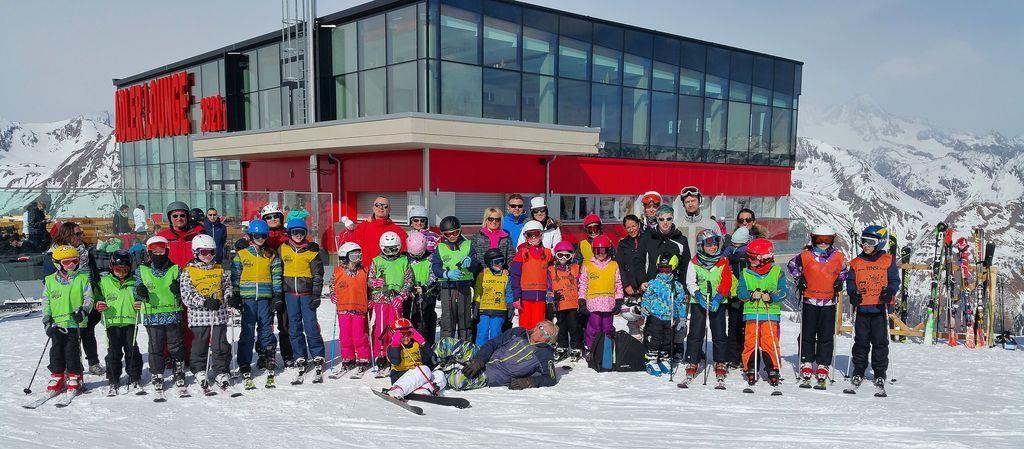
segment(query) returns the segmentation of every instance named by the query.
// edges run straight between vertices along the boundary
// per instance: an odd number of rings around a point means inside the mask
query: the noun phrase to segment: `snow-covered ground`
[[[915,344],[892,344],[893,375],[898,381],[888,386],[889,398],[873,398],[868,384],[855,396],[842,394],[842,378],[827,391],[801,390],[793,382],[792,364],[796,361],[796,322],[783,321],[784,395],[772,398],[762,383],[755,395],[742,394],[740,377],[731,374],[726,392],[699,385],[682,391],[664,377],[655,379],[644,373],[596,373],[580,363],[553,388],[518,391],[496,388],[454,393],[472,400],[473,407],[464,411],[425,404],[426,416],[415,416],[374,396],[368,389],[385,386],[385,379],[327,380],[321,385],[290,386],[283,374],[276,390],[257,389],[239,398],[201,396],[193,386],[193,397],[154,404],[153,395],[106,398],[100,388],[106,381],[91,375],[85,381],[92,390],[62,410],[47,404],[35,411],[21,408],[28,399],[22,392],[45,340],[37,313],[29,318],[0,321],[0,447],[313,447],[545,447],[746,447],[1023,447],[1024,436],[1024,351],[975,350]],[[837,344],[837,365],[845,369],[852,340],[843,337]],[[320,308],[325,337],[331,341],[331,307]],[[32,389],[42,393],[48,375],[44,365]],[[140,331],[140,343],[145,351],[145,333]]]

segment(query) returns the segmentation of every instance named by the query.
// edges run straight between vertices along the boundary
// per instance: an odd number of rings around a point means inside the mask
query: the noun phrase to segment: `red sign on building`
[[[218,95],[203,98],[199,101],[202,113],[201,132],[213,132],[224,131],[227,129],[226,116],[226,104],[223,97]]]
[[[155,79],[145,83],[117,90],[115,94],[115,137],[117,142],[126,142],[178,135],[186,135],[190,133],[188,111],[190,100],[190,84],[188,72],[181,72]]]

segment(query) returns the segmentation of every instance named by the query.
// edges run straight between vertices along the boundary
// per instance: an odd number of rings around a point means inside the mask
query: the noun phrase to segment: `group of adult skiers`
[[[324,300],[334,305],[340,362],[334,376],[360,377],[371,369],[394,384],[385,393],[399,400],[418,390],[468,389],[501,385],[516,389],[555,385],[559,378],[555,362],[589,357],[596,344],[614,333],[614,316],[621,315],[646,346],[646,371],[655,376],[671,374],[682,364],[686,376],[678,386],[685,389],[703,368],[712,369],[720,389],[729,371],[739,369],[751,387],[758,381],[761,366],[776,393],[780,378],[780,304],[793,287],[799,292],[802,320],[799,375],[801,386],[824,389],[832,373],[836,304],[843,290],[856,311],[852,385],[860,386],[870,361],[876,387],[884,391],[888,354],[888,314],[900,281],[894,258],[885,252],[888,232],[881,226],[867,226],[860,235],[860,254],[851,260],[835,248],[836,232],[823,224],[812,229],[807,247],[785,267],[797,284],[790,286],[751,210],[742,210],[731,233],[701,209],[702,193],[692,185],[679,191],[680,214],[657,192],[645,192],[639,199],[643,213],[622,218],[625,234],[617,243],[596,214],[583,221],[586,237],[573,243],[563,240],[560,222],[550,217],[543,197],[526,200],[518,194],[509,196],[505,215],[497,208],[485,209],[480,232],[467,236],[458,217],[444,217],[433,232],[424,207],[410,207],[408,232],[390,220],[390,202],[384,197],[375,198],[370,219],[358,224],[344,217],[333,274],[327,279],[320,247],[310,240],[304,219],[288,219],[272,204],[247,224],[246,238],[236,243],[230,264],[220,264],[219,246],[185,204],[176,201],[167,206],[168,227],[146,241],[142,259],[120,250],[112,254],[109,271],[100,273],[81,240],[56,245],[50,254],[55,272],[45,277],[44,328],[51,342],[49,396],[80,391],[82,383],[81,342],[86,330],[103,322],[108,342],[106,374],[111,395],[119,393],[123,369],[132,388],[142,390],[142,358],[136,342],[140,323],[147,333],[151,383],[162,399],[165,371],[170,368],[174,385],[187,395],[185,364],[204,391],[231,388],[231,315],[241,315],[236,361],[245,389],[254,388],[253,352],[270,388],[275,385],[278,348],[287,367],[294,367],[297,384],[310,371],[315,383],[322,382],[325,362],[335,360],[333,344],[328,355],[315,312]],[[711,362],[706,362],[705,341],[711,336]]]

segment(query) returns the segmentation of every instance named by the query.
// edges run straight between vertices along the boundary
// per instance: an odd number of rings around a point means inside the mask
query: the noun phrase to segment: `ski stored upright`
[[[926,322],[924,336],[924,343],[929,344],[933,344],[935,339],[936,321],[939,310],[938,303],[939,299],[940,281],[942,273],[942,239],[947,226],[944,222],[939,222],[934,229],[934,251],[932,263],[932,274],[930,296],[927,306],[926,315]]]

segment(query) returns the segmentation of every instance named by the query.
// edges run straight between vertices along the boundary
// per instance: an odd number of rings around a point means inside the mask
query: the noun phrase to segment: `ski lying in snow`
[[[354,365],[352,368],[337,370],[330,373],[327,377],[333,380],[339,379],[343,377],[348,373],[356,369]]]
[[[399,400],[388,395],[382,392],[375,389],[371,388],[371,392],[372,392],[377,396],[402,408],[412,413],[419,415],[424,415],[423,408],[410,404],[406,401]]]
[[[454,407],[460,409],[470,408],[471,406],[470,402],[465,398],[441,396],[436,396],[425,394],[412,393],[405,396],[405,400],[422,402],[445,406]]]
[[[58,396],[62,393],[58,391],[48,391],[41,396],[33,400],[28,403],[22,405],[23,408],[29,409],[33,409],[37,408],[53,398]]]
[[[361,379],[365,374],[367,372],[370,370],[370,366],[363,366],[356,368],[356,369],[350,377],[350,379]]]
[[[62,408],[67,407],[71,403],[74,398],[80,394],[77,390],[69,390],[63,393],[55,404],[56,408]]]

